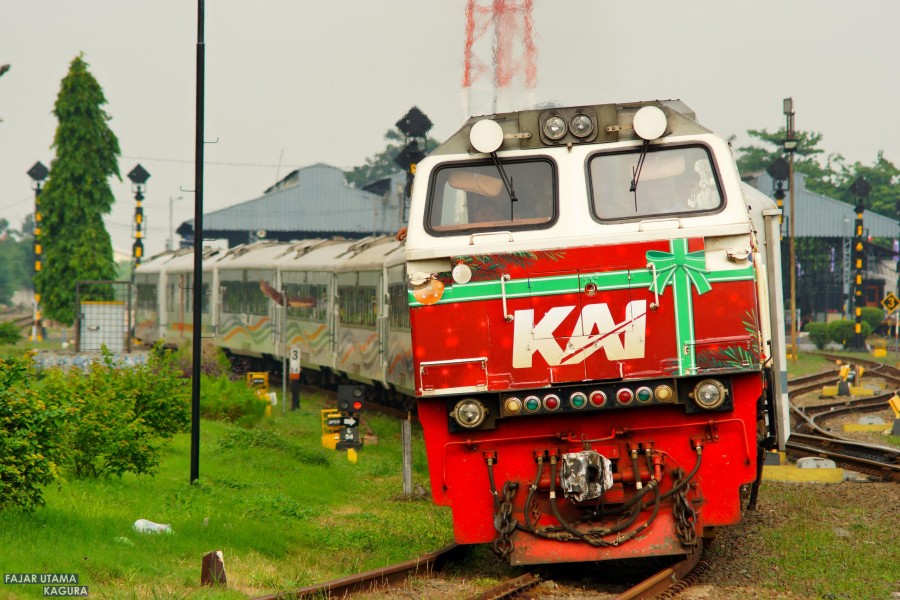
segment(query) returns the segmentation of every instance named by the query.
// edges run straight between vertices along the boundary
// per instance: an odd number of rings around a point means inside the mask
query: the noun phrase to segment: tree
[[[14,293],[22,289],[30,288],[33,263],[33,246],[32,238],[10,228],[7,220],[0,218],[0,304],[11,304]]]
[[[813,132],[798,131],[794,133],[799,142],[794,157],[794,170],[806,175],[806,188],[813,192],[854,205],[858,199],[848,189],[859,176],[865,177],[872,189],[866,201],[867,208],[884,215],[897,219],[900,209],[895,204],[897,200],[895,188],[900,184],[900,170],[884,157],[883,151],[878,151],[876,160],[870,167],[857,162],[849,166],[842,155],[835,153],[827,155],[824,166],[820,161],[823,150],[818,147],[823,135]],[[782,147],[786,129],[782,128],[771,134],[766,130],[748,130],[748,134],[767,144],[769,148],[753,145],[740,147],[737,160],[739,171],[743,174],[767,169],[775,159],[784,155]]]
[[[387,131],[384,136],[388,143],[385,149],[379,153],[366,159],[365,164],[355,167],[350,171],[344,172],[347,182],[360,188],[376,180],[387,177],[402,170],[398,165],[395,160],[406,144],[406,136],[396,127]],[[439,145],[439,141],[427,136],[425,146],[425,154],[429,153]]]
[[[120,153],[118,140],[107,124],[111,118],[102,108],[106,101],[101,87],[88,70],[88,66],[80,54],[71,62],[69,71],[63,80],[53,111],[59,122],[52,147],[56,149],[56,156],[51,163],[49,178],[40,196],[42,223],[41,239],[43,253],[42,270],[37,273],[36,284],[45,317],[70,325],[74,321],[76,282],[83,280],[105,280],[115,278],[116,272],[111,241],[103,221],[103,215],[110,212],[115,199],[108,182],[110,176],[120,177],[117,159]]]

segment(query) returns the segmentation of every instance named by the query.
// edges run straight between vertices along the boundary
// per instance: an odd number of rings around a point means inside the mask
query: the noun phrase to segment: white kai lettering
[[[517,368],[531,368],[534,353],[539,352],[549,366],[578,364],[602,348],[609,360],[622,360],[643,358],[645,349],[646,313],[646,300],[640,300],[627,303],[624,321],[616,324],[606,303],[592,304],[584,307],[566,346],[562,348],[553,334],[565,318],[574,310],[574,306],[555,307],[548,311],[538,323],[534,324],[534,309],[515,311],[512,367]]]

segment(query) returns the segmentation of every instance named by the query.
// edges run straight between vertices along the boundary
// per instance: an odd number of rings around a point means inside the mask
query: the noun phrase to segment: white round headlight
[[[564,119],[558,116],[551,116],[543,123],[542,130],[546,137],[551,140],[558,140],[565,136],[567,131],[566,123]]]
[[[460,426],[467,428],[476,428],[484,422],[487,414],[487,409],[482,403],[474,399],[467,399],[461,401],[456,404],[451,415]]]
[[[578,114],[570,121],[570,128],[573,135],[581,139],[588,137],[593,131],[594,127],[591,118],[585,114]]]
[[[717,408],[723,404],[726,397],[727,391],[723,385],[718,381],[709,379],[700,381],[695,387],[691,395],[696,404],[701,408],[709,410]]]

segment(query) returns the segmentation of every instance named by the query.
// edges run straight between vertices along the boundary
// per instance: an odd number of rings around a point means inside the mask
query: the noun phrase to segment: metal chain
[[[503,488],[503,500],[499,503],[498,510],[494,518],[494,526],[498,533],[497,537],[493,543],[493,550],[501,559],[505,559],[514,549],[514,544],[511,539],[510,536],[517,526],[517,521],[512,518],[512,501],[519,485],[513,482],[505,482]]]
[[[690,486],[686,485],[675,494],[675,502],[673,508],[673,512],[676,523],[676,533],[681,544],[685,547],[695,547],[699,542],[697,537],[695,528],[696,520],[696,513],[687,498],[687,491]],[[679,469],[676,475],[674,485],[677,486],[681,483],[683,472]]]

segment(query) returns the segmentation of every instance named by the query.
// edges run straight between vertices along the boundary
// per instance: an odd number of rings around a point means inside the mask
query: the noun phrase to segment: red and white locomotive
[[[766,444],[783,447],[788,428],[779,248],[779,212],[772,200],[741,182],[729,144],[696,122],[693,112],[679,100],[519,111],[473,118],[417,166],[406,247],[415,388],[427,449],[434,502],[451,507],[457,543],[490,543],[515,565],[693,553],[705,531],[740,520],[740,487],[757,480],[759,448]]]

